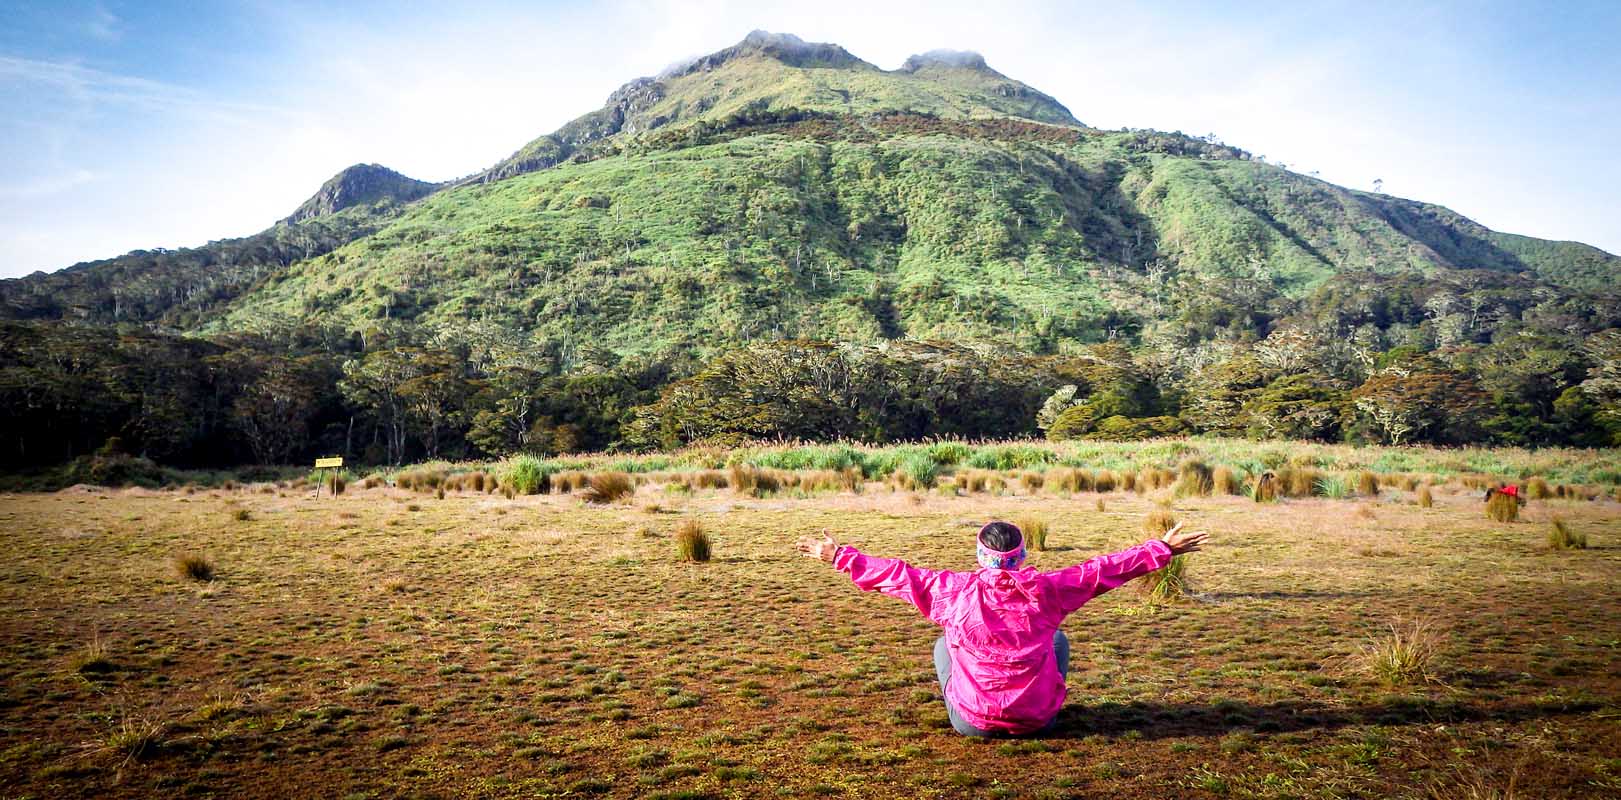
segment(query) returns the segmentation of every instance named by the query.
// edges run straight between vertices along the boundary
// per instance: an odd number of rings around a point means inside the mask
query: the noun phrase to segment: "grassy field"
[[[415,493],[385,486],[316,499],[306,490],[76,490],[0,497],[9,550],[0,572],[0,796],[631,797],[1615,797],[1621,790],[1621,616],[1614,610],[1621,569],[1621,506],[1612,500],[1533,500],[1513,524],[1487,520],[1478,493],[1456,481],[1436,486],[1430,508],[1398,486],[1353,499],[1298,498],[1260,505],[1243,496],[1175,497],[1171,490],[1057,493],[1013,481],[1004,494],[897,491],[873,481],[861,490],[763,497],[645,482],[628,501],[595,507],[570,494]],[[1055,569],[1141,540],[1144,516],[1167,505],[1177,517],[1213,533],[1213,545],[1189,558],[1190,600],[1150,606],[1130,586],[1095,600],[1065,623],[1074,646],[1069,702],[1050,738],[980,743],[950,731],[931,668],[934,627],[901,601],[857,591],[843,575],[791,551],[793,540],[826,527],[865,550],[940,568],[971,569],[973,530],[992,516],[1046,521],[1049,551],[1033,554],[1033,566]],[[1369,651],[1415,622],[1428,626],[1434,659],[1406,677],[1382,675]],[[708,564],[677,561],[673,532],[689,520],[704,527],[715,552]],[[1555,551],[1545,546],[1555,516],[1590,547]]]

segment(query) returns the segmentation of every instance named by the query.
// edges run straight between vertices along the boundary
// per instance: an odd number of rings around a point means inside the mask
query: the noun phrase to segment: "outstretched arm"
[[[926,616],[931,616],[943,572],[915,567],[899,559],[880,558],[863,554],[850,545],[839,546],[825,529],[820,539],[810,538],[799,541],[795,548],[807,556],[833,565],[850,576],[854,583],[864,591],[878,591],[908,601]]]
[[[1117,587],[1135,578],[1164,567],[1176,555],[1199,550],[1209,535],[1205,531],[1185,532],[1179,523],[1159,539],[1149,541],[1125,550],[1096,557],[1053,574],[1063,614],[1072,613],[1094,597]]]

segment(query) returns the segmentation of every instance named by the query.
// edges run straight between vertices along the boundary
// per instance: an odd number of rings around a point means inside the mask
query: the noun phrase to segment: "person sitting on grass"
[[[869,556],[848,545],[840,545],[824,530],[821,538],[800,540],[798,551],[833,565],[864,591],[876,590],[908,601],[944,631],[934,644],[935,665],[951,725],[961,734],[978,737],[1035,734],[1051,728],[1065,700],[1070,643],[1059,627],[1064,618],[1098,595],[1167,565],[1174,555],[1199,550],[1208,533],[1183,531],[1180,523],[1160,538],[1049,573],[1022,567],[1026,554],[1022,532],[1013,524],[993,520],[977,536],[977,558],[982,568],[969,573],[917,568],[899,559]]]

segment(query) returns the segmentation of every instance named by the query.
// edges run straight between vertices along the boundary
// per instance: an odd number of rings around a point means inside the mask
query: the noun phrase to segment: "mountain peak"
[[[341,171],[325,182],[317,192],[302,204],[284,221],[294,223],[315,217],[329,215],[356,205],[368,205],[383,201],[406,203],[431,193],[437,189],[439,185],[416,180],[378,164],[356,164]]]
[[[981,54],[973,51],[963,51],[947,49],[936,49],[923,53],[910,56],[900,68],[901,72],[914,73],[925,68],[932,67],[965,69],[999,75],[996,71],[990,68]]]
[[[804,68],[875,68],[870,64],[853,55],[837,44],[827,43],[810,43],[792,34],[753,30],[736,45],[674,66],[659,75],[659,79],[664,80],[693,73],[711,70],[737,58],[756,56],[771,58],[790,66]]]

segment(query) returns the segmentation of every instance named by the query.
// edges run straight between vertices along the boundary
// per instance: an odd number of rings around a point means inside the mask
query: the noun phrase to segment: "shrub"
[[[1176,526],[1176,518],[1170,511],[1162,509],[1155,509],[1147,514],[1144,519],[1143,526],[1144,533],[1150,537],[1157,539]]]
[[[1365,668],[1388,686],[1427,682],[1431,676],[1431,665],[1443,641],[1443,633],[1436,624],[1428,620],[1414,620],[1409,622],[1396,622],[1388,625],[1388,632],[1374,637],[1362,644],[1362,654]]]
[[[1486,503],[1486,514],[1488,518],[1501,523],[1507,523],[1517,521],[1519,512],[1519,503],[1517,499],[1500,492],[1494,492],[1491,497]]]
[[[1031,551],[1045,551],[1048,526],[1044,520],[1031,517],[1024,517],[1013,521],[1014,525],[1019,528],[1023,536],[1027,549]]]
[[[675,537],[678,554],[681,560],[691,562],[708,562],[711,557],[711,542],[699,523],[695,520],[686,520],[679,525],[675,533]]]
[[[1547,544],[1550,549],[1587,549],[1588,543],[1586,534],[1572,531],[1566,523],[1558,517],[1554,517],[1551,521],[1548,535]]]
[[[1236,495],[1241,494],[1241,486],[1232,470],[1225,466],[1219,466],[1212,471],[1212,493],[1219,495]]]
[[[603,472],[591,475],[587,486],[582,496],[585,501],[592,504],[607,504],[630,498],[635,493],[635,485],[629,474],[621,472]]]
[[[196,554],[182,554],[174,559],[173,564],[176,572],[181,578],[202,582],[211,582],[215,576],[215,567],[207,558]]]
[[[1187,555],[1175,555],[1166,566],[1144,576],[1138,584],[1139,595],[1151,603],[1173,603],[1187,599],[1191,592],[1187,578]]]
[[[1429,483],[1423,483],[1418,489],[1416,499],[1419,506],[1425,508],[1429,508],[1433,506],[1433,496],[1432,489]]]
[[[1527,481],[1526,487],[1526,497],[1530,500],[1542,500],[1551,498],[1553,494],[1546,480],[1540,477],[1533,477]]]
[[[1361,471],[1357,478],[1357,485],[1356,490],[1358,494],[1370,497],[1377,497],[1380,492],[1380,485],[1378,476],[1372,472],[1366,471]]]

